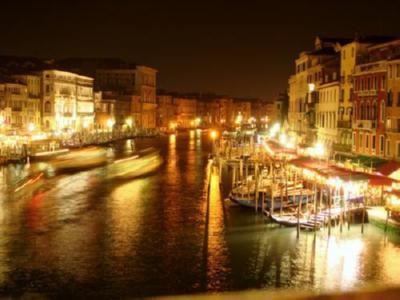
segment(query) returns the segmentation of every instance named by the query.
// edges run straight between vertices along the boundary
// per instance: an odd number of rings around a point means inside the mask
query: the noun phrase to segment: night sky
[[[172,91],[191,92],[213,92],[238,96],[261,97],[269,99],[287,87],[287,78],[294,71],[293,60],[300,51],[312,48],[315,35],[352,37],[355,32],[360,34],[400,35],[400,1],[304,1],[188,1],[114,1],[20,1],[1,1],[0,25],[1,31],[0,54],[63,58],[68,57],[118,57],[142,64],[153,66],[159,70],[159,87]]]

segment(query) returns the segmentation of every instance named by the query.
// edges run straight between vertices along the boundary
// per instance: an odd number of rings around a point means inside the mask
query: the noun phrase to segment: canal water
[[[400,265],[400,237],[392,234],[384,235],[383,230],[367,224],[363,236],[359,226],[355,225],[341,234],[335,228],[331,237],[323,230],[315,234],[302,232],[300,238],[296,240],[296,230],[269,225],[252,211],[240,208],[225,199],[230,179],[224,175],[223,191],[219,189],[217,171],[209,178],[210,165],[208,160],[211,144],[208,136],[193,132],[151,139],[128,140],[107,149],[117,157],[129,156],[133,151],[151,146],[160,149],[165,162],[161,169],[154,175],[136,180],[107,182],[102,181],[105,169],[99,168],[79,173],[58,175],[47,179],[38,191],[26,193],[14,198],[8,191],[7,186],[28,172],[26,166],[7,166],[0,171],[0,293],[16,295],[37,293],[53,296],[72,296],[76,294],[98,297],[143,296],[168,295],[251,289],[290,289],[324,291],[346,290],[369,284],[400,284],[398,269]]]

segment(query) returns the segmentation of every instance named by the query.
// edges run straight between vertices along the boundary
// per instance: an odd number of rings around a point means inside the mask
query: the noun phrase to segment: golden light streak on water
[[[225,235],[223,200],[221,197],[219,182],[218,170],[209,164],[207,168],[207,174],[212,167],[213,171],[210,179],[209,200],[208,227],[207,234],[208,232],[207,241],[207,289],[212,291],[225,290],[229,287],[229,281],[225,276],[230,273]]]

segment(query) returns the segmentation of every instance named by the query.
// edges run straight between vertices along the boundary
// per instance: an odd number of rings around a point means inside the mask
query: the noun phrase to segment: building
[[[233,102],[233,113],[230,117],[229,124],[230,124],[234,125],[236,120],[239,115],[243,121],[244,122],[246,122],[252,117],[251,112],[252,114],[251,105],[251,101],[247,99],[240,99],[236,98]]]
[[[340,91],[340,84],[338,80],[332,80],[332,77],[330,81],[329,78],[326,83],[321,84],[319,87],[319,99],[316,105],[316,118],[317,136],[318,142],[322,143],[327,150],[332,150],[334,145],[337,141],[337,126],[338,114]]]
[[[0,105],[2,129],[5,130],[14,130],[20,133],[26,133],[35,129],[34,125],[38,120],[34,118],[37,117],[36,111],[39,111],[35,104],[28,100],[28,89],[26,85],[12,82],[7,82],[3,83],[0,83]]]
[[[353,75],[354,79],[353,103],[354,109],[354,115],[352,120],[353,134],[353,142],[352,149],[354,153],[364,155],[385,157],[385,138],[386,94],[387,64],[385,60],[378,61],[361,64],[356,66],[355,71]]]
[[[306,52],[301,52],[299,56],[295,61],[296,71],[289,79],[289,103],[288,118],[290,134],[299,138],[299,141],[308,144],[313,144],[317,140],[316,115],[315,109],[319,94],[319,85],[323,83],[327,74],[338,77],[339,60],[340,58],[339,52],[340,46],[351,41],[347,39],[337,38],[323,38],[317,37],[314,44],[314,50]]]
[[[164,131],[167,130],[176,123],[176,117],[175,106],[173,102],[173,96],[168,94],[158,94],[157,97],[157,126],[159,129]]]
[[[116,100],[111,98],[103,99],[102,92],[94,92],[95,115],[95,129],[100,131],[111,130],[115,123],[115,110]]]
[[[129,98],[136,102],[138,98],[133,96],[139,96],[140,106],[138,107],[135,103],[131,103],[130,107],[137,107],[141,112],[135,114],[135,118],[134,122],[138,127],[145,128],[155,128],[156,126],[157,105],[156,100],[156,78],[157,70],[144,66],[138,66],[128,64],[122,67],[118,68],[96,69],[96,89],[104,91],[110,91],[117,92],[120,96],[121,106],[117,105],[116,109],[117,115],[120,107],[124,109],[123,101],[127,100]],[[120,115],[125,114],[122,111]]]
[[[26,86],[27,90],[27,100],[26,104],[28,106],[25,108],[27,112],[27,122],[31,125],[29,125],[31,129],[40,130],[41,128],[41,109],[40,111],[41,103],[41,78],[39,75],[29,74],[22,75],[14,75],[13,77],[17,82],[22,84]]]
[[[352,122],[351,122],[353,115],[353,94],[354,84],[353,75],[356,66],[366,61],[368,57],[368,50],[370,46],[387,42],[394,39],[393,37],[377,36],[368,36],[364,37],[357,37],[352,41],[346,44],[340,46],[340,78],[341,88],[339,113],[338,126],[338,140],[334,150],[345,152],[351,151],[352,137]]]
[[[43,129],[49,131],[71,130],[76,131],[80,131],[86,129],[92,129],[94,126],[94,108],[93,85],[93,78],[88,77],[69,72],[57,70],[46,70],[41,72],[42,91],[42,117]]]
[[[176,108],[176,119],[178,128],[186,129],[196,127],[197,109],[197,99],[187,97],[178,95],[173,97],[173,102]]]

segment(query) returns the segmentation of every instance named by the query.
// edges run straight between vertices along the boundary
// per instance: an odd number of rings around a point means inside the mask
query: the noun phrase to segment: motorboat
[[[146,150],[142,156],[136,155],[127,158],[116,160],[107,166],[107,179],[131,179],[146,176],[151,174],[159,169],[163,162],[163,160],[157,151],[150,151]]]
[[[55,171],[73,171],[77,170],[88,169],[107,164],[107,153],[105,149],[98,147],[90,147],[84,149],[71,151],[65,154],[60,155],[55,159],[50,162],[50,164]]]

